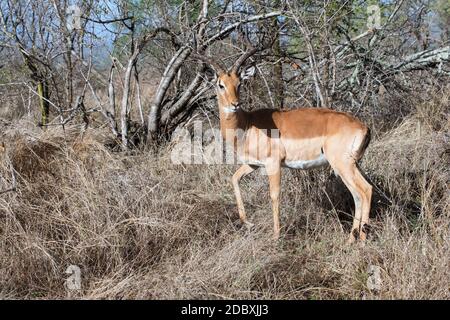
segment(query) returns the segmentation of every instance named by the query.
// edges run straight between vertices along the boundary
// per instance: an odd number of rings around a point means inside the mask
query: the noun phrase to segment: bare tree
[[[260,46],[264,39],[272,39],[270,48],[252,59],[260,74],[251,84],[252,90],[246,91],[253,108],[272,106],[278,108],[297,107],[300,100],[305,105],[345,109],[352,108],[354,112],[374,111],[380,88],[385,88],[387,92],[410,91],[418,84],[418,77],[426,78],[429,74],[438,81],[448,76],[449,42],[433,36],[428,14],[438,12],[427,0],[408,2],[401,0],[380,4],[382,13],[380,25],[370,29],[366,26],[368,1],[311,1],[303,3],[287,0],[271,2],[263,1],[186,1],[178,5],[163,1],[155,1],[153,6],[143,1],[74,1],[80,8],[79,27],[71,28],[68,23],[71,19],[68,2],[63,0],[6,0],[0,3],[0,47],[15,59],[20,58],[27,72],[15,77],[4,86],[22,87],[21,97],[31,93],[36,98],[41,126],[64,125],[72,121],[83,121],[85,127],[92,124],[91,117],[98,112],[123,150],[133,147],[136,139],[155,145],[207,104],[211,96],[210,87],[205,65],[193,58],[193,54],[211,54],[226,60],[240,53],[245,44],[239,36],[242,29],[253,42]],[[151,96],[145,96],[143,86],[150,81],[157,84]],[[32,100],[28,98],[30,110],[34,110]],[[446,14],[440,13],[443,22]]]

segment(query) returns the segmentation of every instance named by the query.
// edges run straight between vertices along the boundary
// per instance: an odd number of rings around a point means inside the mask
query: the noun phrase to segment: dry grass
[[[6,148],[1,167],[1,190],[12,184],[8,162],[16,169],[17,191],[0,194],[0,298],[130,298],[273,299],[358,299],[363,298],[450,299],[449,236],[449,179],[448,118],[435,119],[432,123],[423,123],[419,112],[393,130],[374,139],[361,166],[378,186],[373,200],[372,233],[367,245],[345,246],[352,207],[351,197],[341,182],[326,170],[308,172],[284,171],[282,202],[282,239],[275,243],[270,240],[272,230],[270,205],[265,177],[257,172],[243,182],[242,187],[249,219],[257,225],[252,232],[240,227],[230,180],[234,166],[172,165],[167,149],[157,157],[149,153],[134,155],[110,152],[98,138],[99,132],[89,130],[82,139],[75,134],[76,130],[65,134],[58,128],[40,134],[19,123],[4,133]],[[79,265],[82,273],[82,290],[69,292],[64,286],[68,265]],[[367,285],[369,265],[380,266],[382,283],[379,291],[370,291]]]

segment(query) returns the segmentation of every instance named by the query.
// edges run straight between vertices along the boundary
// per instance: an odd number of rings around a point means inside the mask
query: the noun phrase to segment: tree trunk
[[[179,49],[179,50],[169,63],[163,75],[156,93],[152,104],[150,110],[148,117],[148,141],[156,140],[155,139],[158,133],[161,111],[162,103],[166,93],[176,74],[178,70],[182,65],[185,60],[189,55],[191,53],[191,49],[187,47],[183,47]]]
[[[284,85],[283,76],[283,61],[282,59],[283,55],[281,46],[280,41],[280,34],[278,30],[279,26],[278,18],[275,18],[273,26],[273,32],[276,32],[276,39],[273,46],[273,50],[276,61],[277,60],[275,64],[273,69],[274,75],[274,101],[276,108],[283,109],[284,105],[284,88],[283,83]]]
[[[49,99],[48,90],[48,85],[43,80],[39,80],[37,84],[37,88],[41,113],[41,119],[40,124],[45,130],[47,123],[48,125],[49,108],[48,97]]]
[[[133,54],[128,63],[127,68],[125,74],[123,94],[122,100],[120,117],[121,125],[122,148],[125,150],[128,148],[128,105],[130,89],[131,77],[131,73],[134,67],[137,58],[137,54]]]

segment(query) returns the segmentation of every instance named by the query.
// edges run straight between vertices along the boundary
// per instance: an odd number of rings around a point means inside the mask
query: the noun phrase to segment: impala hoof
[[[280,239],[280,234],[278,233],[274,233],[272,237],[272,240],[277,241]]]
[[[358,237],[359,236],[358,231],[357,229],[353,229],[349,236],[348,240],[347,241],[347,245],[350,245],[354,243]]]
[[[366,241],[367,237],[371,230],[370,225],[367,224],[363,224],[361,228],[359,236],[360,238],[363,242]]]

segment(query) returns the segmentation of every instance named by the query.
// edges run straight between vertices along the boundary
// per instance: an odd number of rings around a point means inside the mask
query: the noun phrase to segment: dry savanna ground
[[[370,237],[366,245],[345,245],[353,212],[352,198],[340,180],[327,169],[311,171],[283,171],[282,208],[282,236],[278,242],[271,241],[272,219],[266,177],[257,172],[242,181],[242,190],[249,218],[256,226],[250,231],[240,226],[230,181],[235,165],[173,165],[170,160],[170,144],[155,154],[149,151],[114,152],[107,148],[102,130],[90,129],[81,137],[74,126],[64,132],[59,128],[50,128],[44,133],[25,120],[15,120],[2,128],[2,139],[5,143],[1,163],[1,190],[5,191],[13,185],[12,167],[17,189],[0,194],[0,298],[27,298],[162,299],[166,298],[233,299],[435,299],[450,299],[449,170],[448,100],[439,100],[423,106],[389,131],[375,133],[361,166],[375,184]],[[68,290],[66,268],[77,265],[81,272],[81,290]]]

